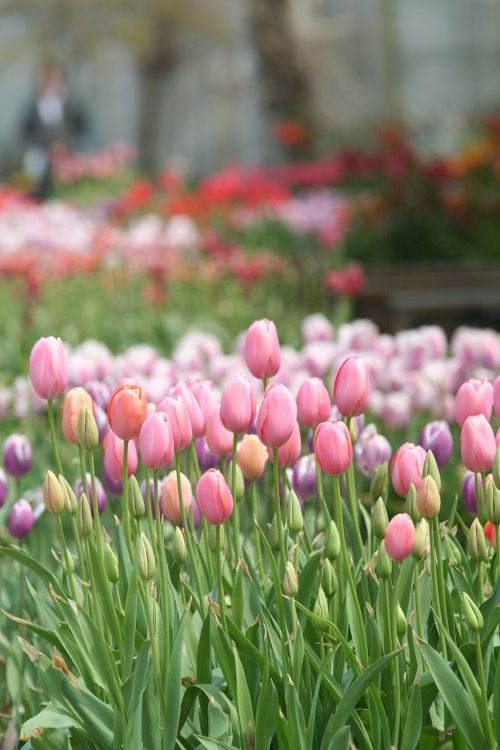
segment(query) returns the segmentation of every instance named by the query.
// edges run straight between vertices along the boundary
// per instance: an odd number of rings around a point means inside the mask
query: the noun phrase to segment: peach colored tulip
[[[119,386],[112,395],[108,410],[108,417],[111,429],[121,440],[132,440],[138,437],[143,423],[148,415],[146,394],[143,388],[130,382],[126,382]]]
[[[245,435],[238,445],[237,454],[237,462],[245,479],[250,480],[258,480],[264,473],[268,457],[267,449],[261,442],[257,435],[252,434]]]
[[[164,515],[171,521],[176,524],[180,523],[182,517],[177,482],[176,471],[171,471],[163,481],[161,487],[160,507]],[[184,508],[187,514],[191,508],[192,500],[192,489],[188,478],[182,472],[180,475]]]
[[[76,387],[69,390],[64,399],[62,405],[62,429],[65,436],[68,441],[74,443],[78,442],[76,432],[81,409],[85,404],[94,414],[94,408],[91,396],[82,387]]]

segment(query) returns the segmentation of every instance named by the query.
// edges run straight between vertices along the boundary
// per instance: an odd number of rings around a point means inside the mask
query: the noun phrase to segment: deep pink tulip
[[[213,407],[208,418],[206,426],[206,440],[210,450],[220,455],[227,455],[232,452],[233,442],[233,433],[225,428],[221,420],[221,407],[218,405]]]
[[[175,452],[181,451],[188,447],[193,438],[192,426],[186,402],[182,396],[168,396],[162,400],[158,406],[158,410],[166,412],[172,434]]]
[[[191,423],[193,437],[199,437],[203,435],[205,430],[205,418],[200,405],[193,391],[184,383],[178,383],[172,390],[172,396],[181,396],[185,401],[188,411]]]
[[[396,452],[393,457],[391,465],[391,473],[393,486],[398,495],[405,497],[412,483],[417,488],[422,478],[422,472],[426,456],[426,452],[422,447],[406,442]]]
[[[284,385],[272,383],[267,388],[257,417],[257,434],[262,443],[268,447],[278,448],[286,443],[289,439],[296,423],[297,415],[296,403],[291,393]]]
[[[495,378],[493,389],[493,397],[494,409],[496,417],[500,420],[500,375]]]
[[[293,466],[300,457],[301,451],[301,437],[298,423],[296,422],[293,428],[292,434],[286,443],[278,448],[278,464],[280,468],[285,468]],[[273,453],[271,449],[269,449],[269,456],[272,461]]]
[[[143,423],[148,415],[148,408],[145,390],[140,386],[130,382],[125,382],[116,389],[113,394],[108,409],[108,419],[112,430],[121,440],[133,440],[138,437]]]
[[[174,453],[174,447],[172,434],[169,423],[167,414],[164,412],[156,411],[147,418],[143,424],[141,430],[139,437],[139,448],[142,461],[148,468],[157,469],[169,465],[173,459]]]
[[[195,396],[200,406],[205,422],[207,421],[213,406],[218,403],[217,396],[214,385],[210,380],[203,380],[192,383],[190,387],[191,390]]]
[[[253,386],[249,378],[243,375],[236,375],[228,380],[224,386],[221,397],[220,412],[221,421],[225,428],[233,433],[239,433],[246,432],[254,423],[256,411],[255,395]]]
[[[329,420],[319,424],[315,431],[314,442],[314,448],[315,454],[321,469],[328,474],[333,475],[339,475],[345,473],[352,462],[353,454],[352,444],[350,434],[344,422]]]
[[[277,331],[274,322],[265,319],[254,322],[249,328],[246,335],[244,345],[244,355],[249,371],[257,378],[268,378],[274,376],[279,371],[281,363],[281,354]]]
[[[178,524],[182,518],[179,495],[178,491],[176,471],[171,471],[163,481],[161,487],[160,508],[164,515],[172,522]],[[192,489],[188,478],[182,472],[180,476],[184,509],[188,513],[191,507],[192,501]]]
[[[461,433],[461,449],[462,461],[468,470],[477,473],[490,470],[492,466],[497,447],[494,433],[488,421],[482,413],[475,416],[471,416],[466,419],[463,425]]]
[[[476,379],[470,379],[461,385],[456,395],[455,412],[456,420],[461,428],[468,417],[483,414],[488,422],[491,416],[493,405],[493,385],[487,381]]]
[[[367,408],[370,396],[370,374],[368,366],[362,358],[356,355],[353,355],[344,360],[338,371],[334,381],[333,394],[335,404],[343,416],[356,416],[365,412]]]
[[[233,509],[233,498],[230,490],[221,472],[216,469],[211,469],[203,474],[198,482],[196,490],[196,497],[201,511],[209,523],[216,525],[222,524],[231,516]]]
[[[68,368],[67,357],[64,345],[60,338],[50,337],[39,339],[34,345],[30,355],[29,365],[30,381],[35,392],[41,399],[52,399],[62,395],[68,384]]]
[[[404,513],[399,513],[392,518],[387,526],[385,533],[385,544],[388,555],[394,560],[399,561],[403,560],[410,556],[413,550],[415,539],[415,528],[412,520],[408,514]]]
[[[299,420],[308,428],[314,428],[321,422],[328,420],[331,409],[331,403],[328,391],[321,379],[315,377],[305,380],[300,387],[297,396],[297,407]]]
[[[113,431],[109,430],[104,439],[104,462],[106,470],[111,478],[115,480],[121,480],[122,476],[124,457],[124,441],[117,437]],[[127,475],[130,477],[137,470],[138,459],[136,446],[134,441],[129,441],[128,448]]]

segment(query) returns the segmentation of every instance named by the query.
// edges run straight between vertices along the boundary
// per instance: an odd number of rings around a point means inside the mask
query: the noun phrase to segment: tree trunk
[[[139,160],[142,170],[149,174],[153,174],[158,169],[159,141],[162,105],[162,88],[167,74],[141,64],[139,71],[140,103],[138,129],[138,142]]]

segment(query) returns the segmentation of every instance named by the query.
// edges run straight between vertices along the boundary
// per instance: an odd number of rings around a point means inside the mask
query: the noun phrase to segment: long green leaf
[[[411,695],[408,707],[401,745],[401,750],[416,750],[419,741],[421,736],[422,726],[422,704],[419,684],[415,683],[412,688]]]

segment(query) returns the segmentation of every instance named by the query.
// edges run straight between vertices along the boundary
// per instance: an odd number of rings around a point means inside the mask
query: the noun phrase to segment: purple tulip
[[[391,447],[387,439],[382,435],[377,433],[375,425],[370,424],[361,432],[354,448],[354,455],[357,467],[361,472],[365,476],[371,479],[374,475],[377,467],[386,462],[390,461],[392,453]]]
[[[152,513],[153,518],[155,518],[155,512],[154,489],[154,482],[153,478],[149,478],[149,486],[150,498]],[[145,504],[147,501],[147,489],[146,480],[143,480],[140,486],[141,491]],[[164,517],[163,511],[161,509],[161,481],[159,481],[159,497],[161,517]]]
[[[293,467],[292,484],[294,490],[300,500],[305,501],[317,495],[316,463],[314,454],[309,454],[298,459]]]
[[[95,380],[89,382],[85,385],[85,389],[89,394],[94,402],[94,406],[98,406],[105,411],[107,411],[112,394],[112,390],[109,384],[105,382]]]
[[[21,477],[29,471],[32,464],[32,452],[29,440],[26,436],[18,434],[11,434],[4,443],[3,455],[4,461],[4,466],[7,473],[16,479]]]
[[[95,481],[96,485],[97,501],[99,513],[102,513],[105,509],[107,500],[106,495],[100,480],[96,477]],[[86,474],[87,485],[87,495],[92,513],[93,513],[93,498],[91,478],[90,472]],[[74,490],[76,497],[79,499],[84,490],[82,480],[80,479],[75,483]]]
[[[420,434],[419,443],[426,451],[431,450],[439,467],[446,465],[450,458],[453,447],[453,439],[447,422],[443,420],[436,420],[425,425]]]
[[[109,423],[106,411],[98,405],[94,404],[94,414],[97,426],[98,427],[99,439],[102,442],[105,436],[109,430]]]
[[[110,475],[108,470],[106,466],[106,462],[103,462],[103,484],[106,491],[113,495],[118,496],[122,496],[123,488],[122,481],[114,478]]]
[[[8,488],[7,477],[5,471],[0,467],[0,506],[2,508],[6,501],[8,494]]]
[[[9,533],[14,537],[21,539],[27,536],[30,532],[34,524],[34,515],[30,504],[24,499],[20,499],[14,503],[11,509],[7,525]]]
[[[461,495],[463,503],[467,511],[473,514],[477,514],[478,505],[475,482],[475,476],[473,472],[467,472],[462,482],[461,491]],[[481,493],[482,487],[482,479],[479,474],[477,477],[479,490]]]
[[[210,450],[205,437],[203,436],[195,440],[195,448],[198,461],[200,468],[203,472],[211,468],[218,468],[221,457],[216,453]]]

